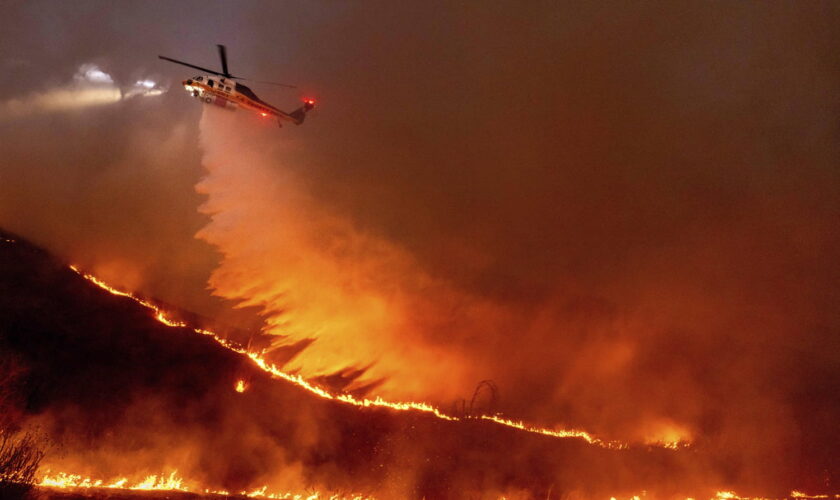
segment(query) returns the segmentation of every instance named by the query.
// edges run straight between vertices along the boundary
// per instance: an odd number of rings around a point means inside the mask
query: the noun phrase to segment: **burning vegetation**
[[[44,453],[41,447],[32,433],[26,432],[16,432],[10,422],[0,422],[0,498],[11,498],[25,495],[35,481],[39,466]],[[8,411],[8,408],[0,407],[0,410]]]
[[[20,360],[16,383],[3,385],[17,391],[11,400],[18,429],[39,428],[47,438],[36,446],[31,434],[19,441],[29,448],[27,478],[34,479],[42,447],[47,452],[36,480],[43,489],[161,490],[274,498],[561,498],[608,498],[622,492],[654,498],[711,498],[719,491],[738,491],[739,481],[726,479],[726,468],[703,443],[669,442],[651,444],[605,440],[584,431],[543,428],[493,414],[447,413],[425,402],[394,402],[352,393],[335,393],[297,374],[286,372],[256,353],[205,328],[192,327],[150,300],[116,289],[76,268],[69,268],[21,239],[9,237],[1,249],[0,282],[4,322],[1,339],[4,355]],[[770,496],[771,490],[749,496]]]

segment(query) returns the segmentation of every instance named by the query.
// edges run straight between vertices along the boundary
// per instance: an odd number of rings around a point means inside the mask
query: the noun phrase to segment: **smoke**
[[[777,292],[791,297],[784,282],[776,282],[773,295],[756,294],[755,282],[772,278],[781,262],[799,262],[798,267],[817,257],[806,250],[836,243],[822,238],[830,221],[816,217],[792,234],[772,221],[779,212],[742,206],[733,227],[762,226],[766,234],[739,234],[730,227],[688,226],[680,239],[647,255],[636,255],[634,268],[625,270],[621,282],[586,290],[570,282],[528,299],[484,292],[432,273],[402,244],[364,228],[348,214],[333,211],[328,201],[316,199],[300,172],[283,159],[294,155],[294,131],[279,132],[272,126],[260,126],[257,118],[207,109],[200,122],[207,175],[197,187],[208,198],[202,209],[212,220],[197,236],[218,247],[223,259],[209,280],[215,294],[262,310],[268,333],[276,336],[275,347],[295,345],[297,354],[287,367],[311,376],[322,376],[392,398],[431,400],[443,405],[470,394],[477,381],[493,378],[501,389],[501,404],[476,408],[535,418],[545,423],[583,427],[611,437],[642,442],[690,440],[729,466],[742,468],[742,479],[766,485],[770,474],[790,474],[801,459],[802,434],[836,440],[820,422],[813,422],[796,394],[809,386],[807,372],[829,370],[815,350],[820,335],[808,326],[808,306],[787,300],[784,312],[776,311]],[[766,262],[747,263],[743,249],[756,244],[766,249]],[[796,245],[791,238],[820,241],[816,247]],[[793,369],[804,355],[811,365]],[[787,341],[799,337],[795,351]],[[829,405],[816,412],[835,412]],[[773,439],[758,439],[766,431]]]
[[[6,320],[0,327],[0,348],[6,357],[22,360],[22,381],[12,387],[28,424],[37,426],[55,443],[44,466],[54,471],[70,471],[112,481],[125,476],[138,483],[144,476],[178,470],[192,488],[225,488],[234,492],[270,484],[275,491],[324,485],[320,490],[366,490],[388,498],[496,498],[490,494],[517,492],[527,498],[544,498],[551,490],[560,495],[577,490],[584,499],[644,490],[654,498],[707,498],[721,486],[785,492],[804,481],[794,475],[757,477],[755,484],[743,471],[756,469],[756,465],[733,463],[707,447],[676,451],[638,447],[627,450],[607,450],[576,439],[547,438],[476,420],[452,422],[408,411],[364,410],[331,402],[269,377],[242,357],[220,348],[215,341],[186,329],[166,327],[133,301],[98,288],[18,237],[7,238],[0,261],[0,286],[18,293],[0,295],[0,310]],[[248,380],[245,392],[235,390],[237,380]]]
[[[408,36],[396,46],[374,43],[389,37],[386,29],[365,30],[361,17],[348,19],[330,33],[365,32],[370,39],[350,48],[362,60],[387,61],[399,54],[446,54],[415,65],[389,65],[343,73],[356,89],[372,86],[360,96],[337,92],[333,114],[293,130],[259,129],[231,116],[206,113],[200,127],[208,177],[198,185],[213,221],[198,234],[223,256],[209,283],[216,295],[261,308],[278,345],[295,345],[299,351],[288,366],[309,375],[326,375],[348,368],[366,370],[351,388],[373,383],[372,394],[430,400],[446,406],[470,397],[477,382],[491,378],[500,390],[494,410],[544,423],[584,428],[608,437],[642,441],[683,437],[710,451],[726,468],[752,484],[810,471],[838,470],[825,445],[839,440],[825,420],[839,411],[829,394],[837,387],[837,352],[819,347],[836,343],[837,256],[840,242],[832,224],[838,214],[836,123],[821,103],[835,101],[836,65],[826,68],[819,58],[800,58],[787,47],[822,48],[823,30],[808,36],[739,10],[723,23],[708,15],[679,16],[677,24],[653,23],[644,15],[614,18],[607,37],[583,36],[599,25],[593,12],[564,24],[570,31],[547,34],[554,17],[523,29],[493,30],[497,17],[468,10],[452,15],[455,27],[419,18],[417,32],[459,32],[459,44],[440,49],[434,36]],[[473,47],[492,47],[493,58],[469,58]],[[430,81],[424,92],[406,92],[407,82]],[[753,26],[749,40],[741,40],[743,24]]]
[[[65,24],[31,12],[1,34],[15,50],[28,40],[30,59],[73,60],[65,75],[102,54],[131,66],[171,53],[202,65],[215,64],[207,39],[227,40],[236,67],[269,80],[294,81],[324,104],[301,128],[283,128],[243,113],[202,117],[201,138],[207,177],[198,187],[207,199],[200,215],[192,187],[200,174],[196,104],[178,93],[61,113],[30,115],[3,135],[0,223],[38,241],[119,286],[148,292],[179,304],[205,306],[206,276],[216,295],[261,308],[277,345],[273,355],[312,376],[350,369],[326,381],[377,394],[433,400],[445,406],[470,396],[479,380],[493,379],[500,397],[479,405],[529,420],[582,428],[619,440],[689,437],[719,456],[726,469],[744,477],[836,474],[838,355],[838,157],[837,8],[823,4],[625,5],[504,4],[439,8],[373,3],[345,5],[311,2],[299,6],[264,4],[241,7],[180,3],[163,15],[138,4],[118,11],[67,6]],[[47,71],[31,72],[2,91],[21,99]],[[195,38],[184,38],[178,22],[189,17]],[[144,76],[127,77],[103,63],[116,81],[136,82]],[[289,95],[258,91],[282,107]]]
[[[96,64],[86,63],[80,65],[72,80],[64,85],[0,102],[0,120],[7,120],[45,113],[62,112],[116,103],[127,99],[158,96],[165,92],[166,88],[151,80],[145,79],[137,81],[123,90],[114,81],[111,75],[103,71]]]
[[[171,104],[182,103],[182,95],[166,91],[166,80],[139,66],[123,70],[100,57],[39,81],[17,80],[5,89],[0,101],[0,125],[4,139],[0,144],[3,165],[0,171],[0,224],[48,247],[68,261],[96,272],[123,288],[139,290],[200,313],[222,313],[226,310],[202,291],[215,257],[211,249],[191,237],[205,220],[194,210],[200,201],[191,188],[200,174],[194,118]]]
[[[429,397],[429,387],[436,386],[434,397],[456,397],[477,379],[466,374],[467,364],[457,355],[440,346],[433,336],[441,334],[424,326],[450,318],[427,316],[450,293],[445,284],[428,276],[406,250],[377,235],[359,230],[353,220],[326,209],[309,193],[299,177],[277,159],[295,145],[272,125],[259,127],[249,115],[222,113],[206,108],[201,123],[201,139],[207,176],[197,185],[198,192],[208,196],[200,211],[211,216],[211,222],[198,233],[198,237],[217,247],[223,258],[209,280],[215,294],[243,305],[260,307],[266,323],[266,332],[275,336],[274,348],[307,345],[288,366],[309,376],[348,375],[348,389],[360,388],[352,383],[361,370],[365,375],[358,383],[380,385],[378,393],[405,398]]]

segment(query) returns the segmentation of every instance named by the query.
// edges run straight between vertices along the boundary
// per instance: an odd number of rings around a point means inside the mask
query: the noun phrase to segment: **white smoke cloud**
[[[123,99],[129,99],[135,97],[148,97],[161,95],[169,89],[162,86],[158,83],[149,79],[137,80],[132,86],[123,93]]]
[[[101,70],[97,65],[86,63],[80,66],[76,74],[74,75],[73,80],[77,82],[83,82],[97,84],[97,83],[108,84],[114,84],[113,78],[108,74]]]
[[[124,90],[115,82],[112,76],[93,63],[81,64],[69,83],[62,86],[3,101],[0,105],[0,119],[10,119],[47,113],[63,112],[115,103],[137,97],[150,97],[160,95],[167,91],[167,87],[149,79],[139,80]]]

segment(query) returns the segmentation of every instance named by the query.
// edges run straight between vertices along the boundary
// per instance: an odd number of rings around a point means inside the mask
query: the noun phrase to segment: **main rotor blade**
[[[226,53],[226,46],[219,44],[217,46],[218,49],[222,67],[223,75],[227,77],[231,77],[231,76],[228,70],[227,60]]]
[[[235,77],[231,76],[230,78],[239,80],[243,80],[251,82],[263,84],[268,84],[288,88],[297,88],[297,86],[275,82],[254,80],[248,78],[240,77]]]
[[[230,78],[234,78],[230,75],[224,74],[217,71],[201,67],[181,61],[177,60],[167,57],[159,55],[159,58],[167,61],[182,65],[203,71],[209,73],[221,76],[225,76]]]

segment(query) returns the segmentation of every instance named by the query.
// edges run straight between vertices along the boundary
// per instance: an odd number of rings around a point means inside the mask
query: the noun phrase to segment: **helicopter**
[[[291,112],[285,112],[262,100],[248,87],[235,80],[246,80],[231,74],[228,70],[226,50],[225,45],[217,45],[221,62],[222,72],[212,70],[160,55],[158,58],[171,62],[203,71],[209,74],[196,76],[183,81],[184,88],[194,97],[207,104],[213,104],[226,109],[234,110],[239,107],[255,112],[264,117],[273,116],[277,118],[279,127],[282,127],[284,121],[291,122],[297,125],[302,124],[308,111],[315,107],[315,101],[311,99],[304,99],[301,107]],[[291,88],[295,86],[272,82],[259,82]]]

